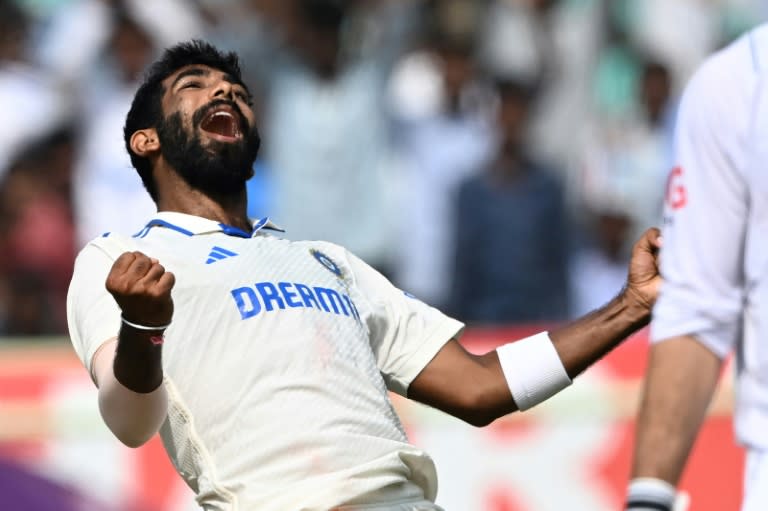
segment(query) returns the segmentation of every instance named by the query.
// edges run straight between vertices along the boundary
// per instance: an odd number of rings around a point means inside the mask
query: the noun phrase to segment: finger
[[[125,273],[127,275],[133,277],[136,281],[144,277],[152,266],[150,258],[141,252],[134,252],[135,258]]]
[[[648,228],[643,234],[633,247],[633,255],[637,255],[644,252],[653,253],[657,251],[660,246],[660,242],[659,240],[661,236],[659,229],[655,228]]]
[[[170,291],[174,287],[175,283],[175,276],[172,272],[166,271],[160,278],[155,285],[159,290],[166,291]]]
[[[165,268],[161,265],[155,261],[149,268],[145,275],[140,279],[139,283],[149,286],[154,285],[162,276],[165,272]]]
[[[117,275],[126,273],[136,257],[135,252],[125,252],[118,257],[114,262],[110,273],[119,274]]]
[[[652,245],[656,248],[661,248],[663,241],[663,237],[660,230],[655,227],[648,229],[650,237],[650,241]]]

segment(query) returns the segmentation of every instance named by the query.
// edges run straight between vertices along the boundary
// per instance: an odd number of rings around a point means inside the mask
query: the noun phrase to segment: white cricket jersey
[[[408,386],[447,341],[459,335],[464,325],[395,288],[380,274],[341,247],[321,241],[291,242],[265,233],[266,219],[255,224],[251,233],[195,216],[161,212],[135,237],[106,235],[91,242],[78,256],[68,299],[68,320],[74,348],[89,371],[95,350],[120,329],[120,311],[104,284],[114,260],[125,251],[137,250],[156,258],[177,277],[172,293],[175,309],[172,325],[166,330],[163,360],[170,409],[160,434],[170,458],[206,510],[248,511],[327,510],[341,505],[392,504],[378,509],[439,509],[430,504],[436,493],[436,475],[432,460],[422,450],[410,445],[388,398],[387,388],[405,396]]]
[[[737,437],[748,446],[768,448],[768,288],[768,25],[762,25],[709,58],[694,76],[684,92],[679,114],[675,145],[677,165],[670,175],[665,208],[664,244],[661,255],[661,270],[665,281],[654,311],[651,333],[653,342],[680,335],[693,335],[721,358],[735,350],[737,367],[737,407],[735,421]]]

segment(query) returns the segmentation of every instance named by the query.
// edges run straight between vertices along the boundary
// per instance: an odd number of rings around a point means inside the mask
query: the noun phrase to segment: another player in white
[[[170,458],[206,510],[433,510],[437,484],[433,463],[426,453],[409,444],[388,398],[388,389],[445,411],[478,426],[508,413],[533,406],[568,385],[576,374],[647,322],[659,282],[655,254],[659,244],[657,230],[649,230],[635,247],[626,288],[604,308],[568,326],[507,345],[481,356],[470,355],[456,342],[464,325],[395,288],[381,275],[341,247],[327,242],[292,242],[269,235],[270,222],[247,220],[245,187],[259,144],[249,93],[241,81],[236,55],[222,54],[206,43],[194,42],[170,48],[150,70],[127,117],[125,135],[132,161],[161,212],[133,237],[106,235],[91,242],[78,256],[68,299],[68,317],[73,345],[99,387],[99,406],[106,424],[125,444],[138,447],[159,431]]]
[[[734,424],[739,441],[748,448],[743,511],[768,510],[768,302],[768,113],[768,25],[757,28],[706,60],[687,86],[681,105],[676,136],[676,166],[669,179],[662,259],[663,283],[651,326],[652,345],[644,395],[639,416],[633,468],[627,503],[628,510],[671,510],[680,476],[713,394],[724,358],[735,351],[738,398]]]

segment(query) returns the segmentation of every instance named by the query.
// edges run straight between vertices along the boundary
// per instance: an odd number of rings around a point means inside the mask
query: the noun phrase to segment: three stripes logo
[[[206,261],[206,264],[211,264],[224,259],[231,257],[237,256],[238,254],[231,251],[218,246],[214,246],[211,250]]]

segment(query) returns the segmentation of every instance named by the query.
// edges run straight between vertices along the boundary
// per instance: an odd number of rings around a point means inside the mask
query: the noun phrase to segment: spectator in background
[[[67,104],[55,83],[45,72],[32,64],[29,54],[29,32],[31,21],[23,10],[11,1],[1,1],[0,6],[0,109],[3,113],[3,120],[0,126],[0,181],[8,170],[14,159],[29,141],[42,136],[66,117]]]
[[[588,117],[592,90],[592,74],[603,39],[606,0],[565,1],[561,0],[529,0],[523,1],[491,0],[482,30],[481,53],[482,61],[494,75],[516,80],[538,81],[537,101],[530,114],[530,127],[529,154],[553,164],[552,170],[566,172],[568,164],[579,151],[579,143],[572,135],[581,129],[584,119]]]
[[[570,296],[571,300],[570,315],[573,318],[586,314],[602,306],[615,296],[617,286],[621,287],[626,278],[626,265],[630,257],[628,239],[632,230],[633,223],[629,215],[618,206],[607,203],[588,213],[589,219],[586,243],[575,251],[569,269],[571,291]]]
[[[92,75],[94,63],[98,62],[115,29],[114,18],[115,11],[123,12],[142,27],[158,45],[164,47],[191,37],[202,35],[203,25],[196,0],[98,0],[30,1],[44,18],[44,22],[38,27],[39,35],[35,49],[35,57],[47,71],[54,75],[57,81],[74,93],[80,87],[83,77]]]
[[[458,185],[469,176],[476,175],[492,159],[494,146],[491,92],[479,75],[473,56],[474,33],[461,33],[442,27],[437,29],[426,49],[408,55],[398,67],[394,81],[396,92],[401,92],[401,102],[397,108],[399,112],[398,139],[404,163],[403,188],[399,222],[397,265],[395,276],[398,285],[422,299],[439,307],[448,306],[453,261],[455,204]],[[435,105],[434,112],[417,112],[408,108],[405,91],[419,86],[425,79],[436,82],[434,97],[421,102]]]
[[[565,319],[568,307],[567,258],[569,241],[562,188],[553,171],[530,158],[526,148],[532,93],[530,88],[515,82],[506,81],[499,83],[501,147],[496,161],[481,175],[471,178],[460,186],[457,205],[458,218],[455,222],[456,252],[454,276],[453,302],[456,315],[463,320],[476,323],[542,322]]]
[[[76,251],[74,245],[74,229],[69,191],[74,154],[75,130],[63,128],[45,139],[35,143],[13,164],[0,188],[0,280],[5,288],[6,300],[1,305],[0,334],[17,335],[37,335],[66,332],[64,315],[67,290]]]
[[[576,193],[575,199],[581,212],[593,213],[601,208],[607,199],[631,219],[630,231],[627,236],[627,243],[631,243],[631,239],[650,225],[660,225],[664,185],[672,163],[671,157],[674,110],[671,98],[672,78],[668,69],[663,63],[648,59],[641,62],[641,73],[636,87],[636,99],[634,107],[625,114],[615,118],[609,117],[599,120],[595,128],[587,131],[582,165],[571,174],[571,187]]]
[[[292,239],[326,239],[344,245],[379,269],[389,269],[392,235],[391,205],[387,176],[391,172],[392,156],[385,92],[391,69],[403,46],[416,2],[353,2],[338,0],[282,0],[257,2],[251,8],[261,21],[252,24],[248,51],[244,51],[246,68],[258,66],[260,83],[265,87],[264,148],[265,162],[273,172],[276,210],[270,213]]]
[[[590,129],[585,130],[584,154],[579,168],[574,169],[570,177],[570,187],[575,203],[574,218],[580,229],[579,242],[570,265],[570,278],[572,297],[571,317],[578,317],[607,303],[615,293],[613,286],[627,278],[625,269],[633,236],[651,225],[660,225],[665,177],[671,167],[671,148],[674,111],[671,99],[672,78],[666,66],[652,59],[638,59],[639,75],[629,88],[634,91],[632,106],[603,109],[604,116]]]
[[[80,106],[78,123],[81,135],[78,160],[76,166],[74,181],[75,217],[77,229],[78,246],[109,230],[131,235],[142,228],[142,220],[154,212],[156,208],[145,191],[141,181],[132,169],[121,135],[124,119],[144,68],[154,55],[155,48],[150,34],[124,10],[117,8],[112,11],[112,31],[103,55],[93,66],[80,85],[78,102]]]

